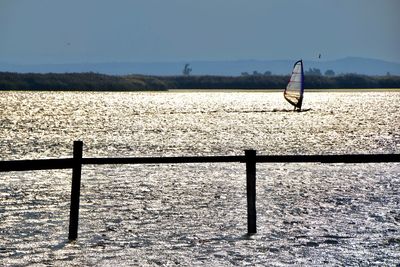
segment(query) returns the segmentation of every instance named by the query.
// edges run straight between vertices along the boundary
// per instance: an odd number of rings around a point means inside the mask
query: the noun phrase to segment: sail
[[[290,80],[284,92],[284,96],[286,100],[290,103],[296,108],[301,109],[302,102],[303,98],[304,89],[303,85],[304,81],[303,64],[302,60],[298,60],[294,65]]]

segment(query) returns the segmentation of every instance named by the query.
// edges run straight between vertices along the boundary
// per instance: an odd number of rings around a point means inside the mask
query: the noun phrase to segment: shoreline
[[[93,73],[65,73],[61,74],[55,73],[40,74],[30,73],[23,74],[19,73],[10,73],[0,72],[0,90],[27,90],[50,91],[143,91],[157,91],[186,90],[217,91],[223,90],[236,91],[279,91],[284,89],[287,85],[289,77],[285,75],[273,75],[267,76],[263,75],[241,76],[230,77],[222,76],[157,76],[135,75],[118,76]],[[313,90],[332,90],[336,91],[340,88],[346,90],[379,90],[379,88],[400,88],[400,76],[369,76],[353,74],[348,74],[332,77],[310,75],[305,81],[304,86],[306,91]]]
[[[163,92],[183,92],[187,93],[194,92],[205,92],[209,93],[214,92],[226,93],[237,92],[243,93],[247,92],[256,93],[277,93],[282,92],[283,94],[284,89],[169,89]],[[309,89],[305,88],[305,93],[310,92],[318,92],[316,93],[327,92],[331,93],[340,92],[400,92],[400,88],[349,88],[327,89]]]
[[[0,93],[3,92],[78,92],[82,93],[87,92],[97,92],[110,93],[115,92],[138,93],[198,93],[214,93],[212,92],[221,93],[276,93],[283,92],[285,89],[204,89],[198,88],[200,89],[178,89],[156,90],[151,90],[147,89],[141,90],[133,89],[135,90],[68,90],[62,89],[46,90],[48,89],[40,90],[19,89],[13,90],[6,90],[0,89]],[[351,93],[358,92],[400,92],[400,88],[348,88],[326,89],[309,89],[305,88],[305,93],[343,93],[347,92]]]

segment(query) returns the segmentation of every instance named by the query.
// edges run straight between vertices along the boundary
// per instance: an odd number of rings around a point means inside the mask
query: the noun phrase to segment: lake
[[[67,243],[71,171],[64,170],[0,173],[0,264],[6,266],[31,264],[44,265],[156,265],[211,266],[264,265],[279,266],[294,265],[396,265],[400,256],[400,163],[364,164],[257,164],[257,191],[258,235],[246,237],[245,165],[237,163],[213,164],[90,166],[83,167],[79,237],[75,243]],[[145,156],[242,155],[246,149],[256,149],[258,154],[317,154],[400,153],[400,91],[358,92],[306,92],[303,107],[311,110],[304,112],[293,112],[281,93],[265,92],[158,92],[151,93],[103,92],[99,93],[53,92],[0,92],[0,160],[71,157],[73,140],[84,140],[84,156]]]

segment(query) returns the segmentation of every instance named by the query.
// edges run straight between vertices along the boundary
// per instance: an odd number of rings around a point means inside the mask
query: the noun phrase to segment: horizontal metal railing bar
[[[345,155],[257,155],[255,159],[256,163],[305,163],[309,162],[322,163],[373,163],[396,162],[400,162],[400,154],[347,154]],[[215,163],[246,162],[245,156],[183,156],[181,157],[132,157],[100,158],[81,158],[81,165],[132,164],[168,164],[191,163]],[[73,167],[74,158],[63,158],[59,159],[20,160],[4,161],[0,161],[0,172],[19,171],[62,169],[69,169]]]
[[[345,155],[257,155],[255,159],[256,163],[293,163],[297,162],[334,163],[373,163],[396,162],[400,162],[400,154],[347,154]],[[191,156],[186,157],[144,157],[122,158],[82,158],[82,164],[160,164],[165,163],[169,164],[180,163],[191,163],[236,162],[245,162],[246,160],[245,156]]]
[[[96,165],[113,164],[168,164],[191,163],[218,163],[241,162],[245,162],[245,156],[184,156],[182,157],[142,157],[120,158],[82,158],[82,164]]]
[[[267,156],[259,155],[256,157],[256,161],[262,163],[296,163],[294,162],[304,163],[308,162],[309,163],[313,162],[318,163],[375,163],[396,162],[400,162],[400,154],[347,154],[343,155],[269,155]]]
[[[0,172],[19,171],[26,171],[41,170],[64,169],[73,169],[73,158],[62,158],[60,159],[48,159],[26,160],[20,160],[4,161],[0,161]]]

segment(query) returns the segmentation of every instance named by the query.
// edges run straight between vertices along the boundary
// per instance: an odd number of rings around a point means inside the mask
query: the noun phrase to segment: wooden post
[[[255,234],[257,232],[256,221],[256,150],[245,150],[246,166],[246,171],[247,185],[246,183],[247,191],[247,198],[248,218],[248,235]]]
[[[73,146],[73,163],[72,180],[71,195],[70,216],[69,233],[68,240],[72,241],[77,239],[78,231],[79,210],[80,192],[81,177],[82,161],[83,141],[74,141]]]

